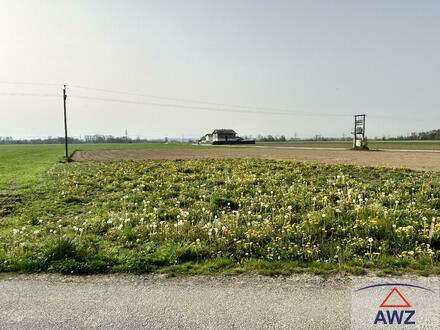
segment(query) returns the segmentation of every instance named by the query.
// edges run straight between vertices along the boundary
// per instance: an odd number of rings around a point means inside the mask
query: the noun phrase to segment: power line
[[[278,111],[259,111],[224,108],[201,107],[197,106],[176,104],[171,104],[152,102],[134,101],[128,100],[107,98],[81,95],[68,95],[74,97],[72,98],[87,99],[107,102],[120,103],[142,105],[147,105],[172,108],[180,108],[194,110],[201,110],[218,112],[241,113],[252,114],[275,115],[300,116],[319,117],[352,117],[352,115],[333,113],[316,113],[302,112],[294,111],[296,112]],[[396,120],[396,116],[377,115],[371,114],[373,115],[368,115],[370,118],[392,120]],[[425,117],[402,117],[401,115],[400,119],[411,120],[438,120],[438,118],[432,117],[431,118]]]
[[[351,115],[342,114],[320,113],[294,112],[258,111],[224,108],[201,107],[197,106],[151,102],[134,101],[128,100],[107,98],[79,95],[68,95],[74,98],[94,100],[107,102],[154,106],[172,108],[180,108],[192,110],[200,110],[216,112],[242,113],[249,114],[276,115],[296,116],[321,117],[351,117]],[[0,96],[14,96],[37,97],[61,97],[57,94],[29,93],[17,92],[0,92]],[[399,119],[408,120],[439,120],[435,117],[404,117],[400,116]],[[395,120],[395,116],[378,115],[369,115],[370,118],[390,120]]]
[[[19,93],[11,92],[0,92],[0,95],[3,96],[18,96],[37,97],[58,97],[61,95],[53,94],[33,93],[27,93],[17,92]]]
[[[166,97],[159,96],[148,94],[128,92],[122,91],[118,91],[106,89],[95,88],[83,86],[75,85],[69,85],[69,87],[78,88],[103,92],[124,95],[128,95],[141,97],[161,99],[165,100],[192,103],[211,104],[209,105],[223,106],[237,108],[260,109],[264,109],[269,110],[266,108],[253,106],[235,105],[229,104],[198,100],[182,98]]]
[[[314,116],[333,117],[351,117],[351,114],[312,113],[301,111],[289,112],[285,109],[270,108],[254,106],[237,105],[190,99],[158,96],[149,94],[137,93],[100,88],[96,88],[80,85],[69,85],[69,87],[115,94],[126,95],[182,102],[204,104],[218,106],[223,108],[213,108],[176,104],[168,104],[153,102],[146,102],[106,98],[89,96],[73,95],[73,97],[110,102],[133,104],[139,104],[173,108],[179,108],[220,112],[242,113],[255,114],[280,115]],[[56,83],[34,82],[23,82],[0,81],[0,84],[19,85],[42,86],[62,86],[65,84]],[[47,97],[60,97],[56,94],[16,93],[0,92],[0,95],[7,96]],[[404,117],[400,116],[399,119],[410,120],[437,120],[440,118],[430,117]],[[395,116],[378,115],[370,114],[369,117],[378,119],[395,120]],[[246,110],[239,110],[241,109],[248,109]],[[256,110],[263,110],[261,111],[254,111]]]
[[[220,108],[212,108],[195,106],[175,104],[169,104],[153,102],[148,102],[136,101],[117,99],[105,98],[81,95],[69,94],[69,96],[73,98],[93,100],[108,102],[143,105],[146,105],[162,107],[173,108],[180,108],[194,110],[199,110],[219,112],[241,113],[252,114],[277,115],[283,115],[312,116],[321,116],[344,117],[351,117],[351,115],[337,114],[308,113],[304,112],[285,112],[263,111],[241,110],[228,109]]]
[[[246,113],[266,114],[283,115],[323,116],[340,117],[351,117],[351,115],[343,114],[334,114],[316,113],[312,114],[305,112],[294,112],[296,113],[289,112],[284,109],[242,105],[238,105],[223,103],[182,98],[166,97],[159,96],[148,94],[114,90],[101,88],[97,88],[81,85],[69,85],[69,87],[115,94],[125,95],[173,101],[191,103],[204,104],[224,107],[238,109],[259,110],[263,111],[241,111],[241,112]],[[63,86],[64,84],[33,82],[0,82],[1,84],[24,85],[47,86]],[[105,99],[96,97],[97,98],[89,97],[92,99],[103,101],[123,103],[140,104],[162,106],[157,103],[139,102],[124,100]],[[240,112],[239,110],[230,111],[230,110],[224,108],[220,109],[179,105],[173,105],[172,107],[176,107],[200,110],[205,110],[229,112]],[[86,96],[77,96],[80,98],[86,98]],[[172,105],[163,105],[170,108]]]
[[[272,112],[276,112],[277,114],[286,113],[289,111],[284,109],[268,107],[241,105],[232,104],[198,100],[182,98],[166,97],[153,95],[149,94],[128,92],[124,91],[119,91],[107,89],[89,87],[85,86],[75,85],[69,85],[69,87],[78,88],[88,90],[98,91],[103,92],[115,94],[135,96],[149,98],[161,99],[163,100],[174,101],[190,103],[194,103],[211,105],[232,108],[238,109],[261,110]],[[335,114],[335,116],[347,117],[351,117],[351,115],[343,114]],[[330,114],[315,114],[318,115],[322,115],[326,116],[328,115],[333,116]],[[306,111],[302,113],[307,114]]]
[[[32,82],[20,82],[4,81],[0,81],[0,84],[11,85],[21,85],[40,86],[59,86],[57,87],[63,86],[63,84],[53,83]]]

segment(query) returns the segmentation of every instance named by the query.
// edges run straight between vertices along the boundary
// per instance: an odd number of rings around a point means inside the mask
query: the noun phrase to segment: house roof
[[[216,134],[231,135],[236,135],[237,133],[232,129],[215,129],[212,134]]]

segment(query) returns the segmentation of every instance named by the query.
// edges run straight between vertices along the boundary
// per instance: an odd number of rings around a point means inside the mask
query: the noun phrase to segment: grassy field
[[[286,161],[256,160],[189,160],[185,161],[114,162],[82,164],[72,163],[55,165],[10,215],[0,220],[0,271],[52,271],[68,273],[115,272],[165,272],[171,274],[219,273],[226,274],[249,271],[265,274],[286,274],[299,271],[327,272],[344,270],[360,273],[367,269],[380,269],[385,272],[416,272],[424,274],[439,272],[440,228],[437,224],[431,243],[428,237],[431,218],[437,216],[440,205],[440,175],[402,170],[368,169],[353,166],[305,164]]]
[[[393,149],[416,150],[440,150],[440,141],[369,141],[369,149]],[[259,142],[258,145],[274,146],[297,147],[306,147],[329,148],[352,148],[352,141],[289,141],[287,142]]]
[[[64,145],[0,145],[0,193],[5,191],[14,192],[29,188],[40,180],[42,175],[53,165],[62,159],[64,154]],[[69,146],[69,151],[80,150],[124,149],[136,149],[177,148],[190,148],[195,146],[184,144],[152,144],[89,144],[73,145]]]
[[[7,191],[17,193],[17,191],[31,187],[32,184],[36,183],[43,173],[63,156],[63,147],[59,145],[0,145],[0,192]]]

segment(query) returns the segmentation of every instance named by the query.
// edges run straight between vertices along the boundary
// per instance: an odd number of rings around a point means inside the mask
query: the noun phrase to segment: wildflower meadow
[[[0,220],[0,271],[56,271],[68,273],[109,272],[193,271],[203,266],[204,272],[255,270],[262,265],[275,271],[279,269],[302,270],[312,267],[316,269],[384,269],[388,271],[410,269],[418,271],[436,272],[439,264],[440,224],[435,223],[440,213],[440,174],[399,169],[368,168],[355,166],[314,164],[283,161],[246,159],[238,160],[205,159],[201,160],[139,161],[59,164],[52,168],[44,181],[35,187],[32,196],[23,200],[14,213]]]

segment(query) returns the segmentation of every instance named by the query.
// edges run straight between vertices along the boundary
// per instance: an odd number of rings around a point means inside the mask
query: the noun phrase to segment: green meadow
[[[27,145],[0,145],[0,192],[5,191],[16,193],[24,189],[30,188],[41,180],[42,176],[49,168],[58,162],[63,160],[64,152],[64,145],[56,145],[52,144],[44,145],[36,145],[31,144]],[[69,145],[69,153],[79,150],[128,149],[137,149],[176,148],[189,148],[194,146],[183,144],[170,144],[148,143],[136,144],[93,144]]]

